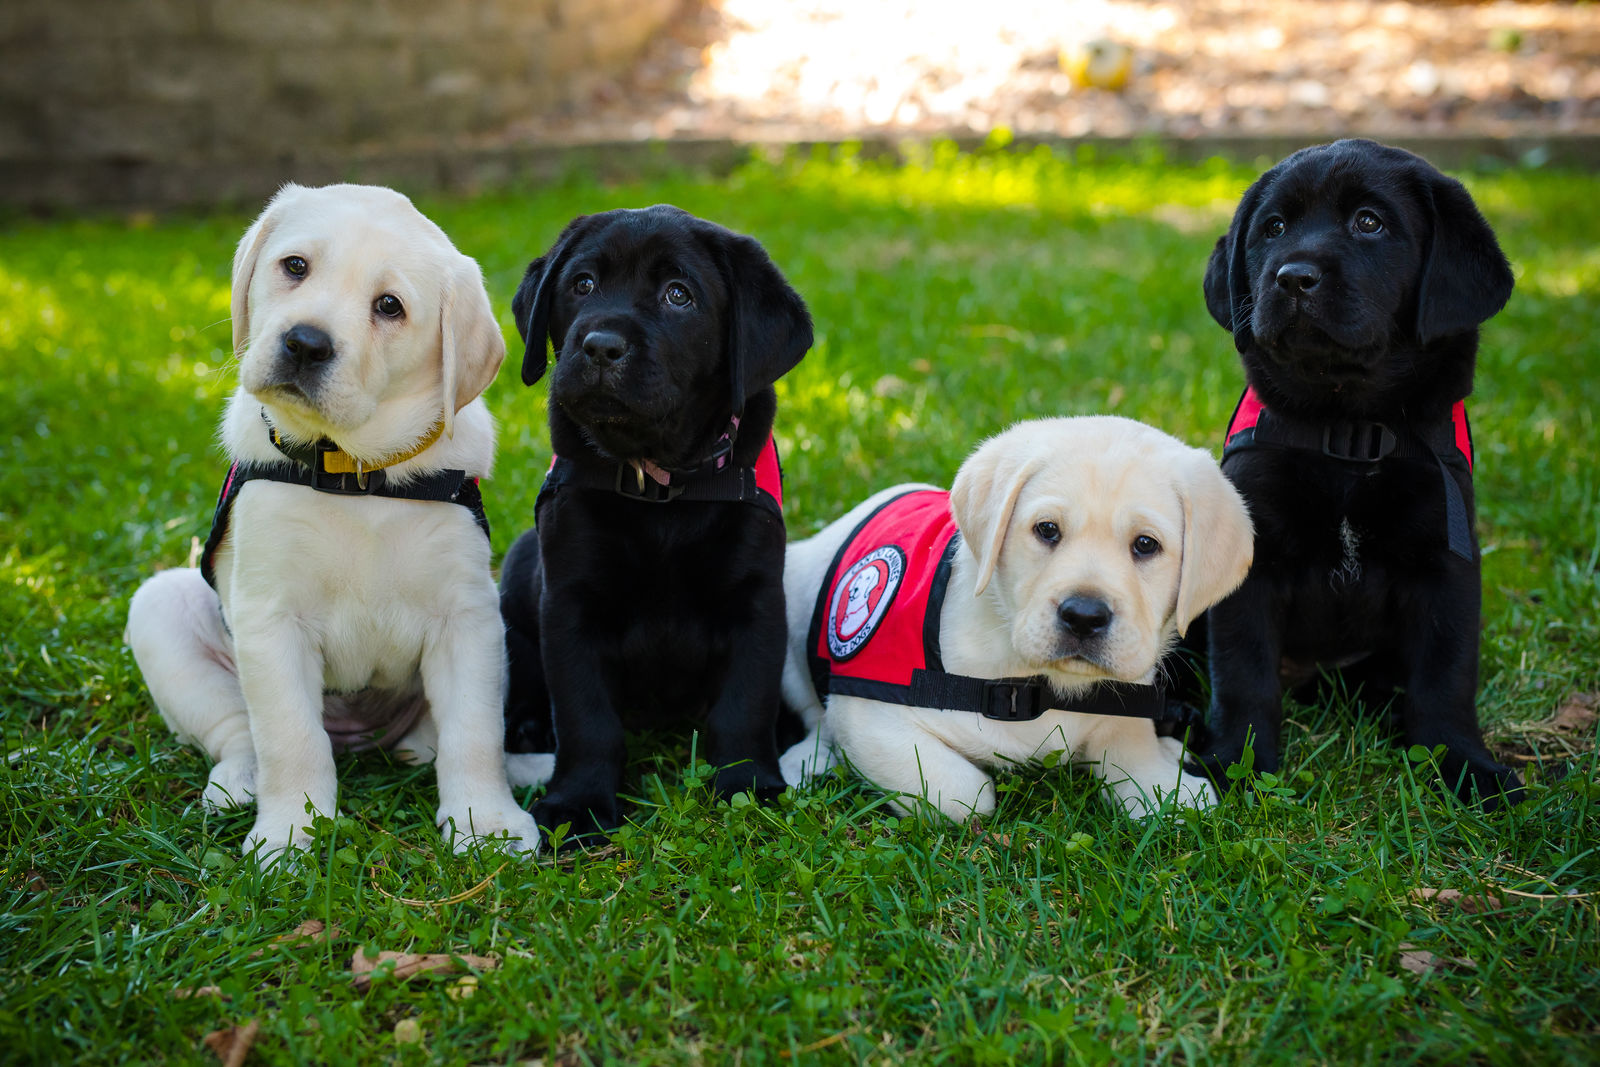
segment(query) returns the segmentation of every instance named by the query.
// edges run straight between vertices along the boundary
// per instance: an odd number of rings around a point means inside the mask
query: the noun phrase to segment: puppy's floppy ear
[[[1185,449],[1186,453],[1175,466],[1175,486],[1182,503],[1184,525],[1181,564],[1174,619],[1180,638],[1199,615],[1236,589],[1246,578],[1253,560],[1253,528],[1245,502],[1208,452],[1200,449]]]
[[[504,339],[491,307],[478,264],[469,257],[459,254],[456,268],[447,279],[442,294],[440,318],[444,436],[453,437],[454,415],[489,386],[503,361],[506,349]]]
[[[1416,333],[1422,343],[1473,329],[1503,309],[1514,287],[1513,273],[1493,231],[1462,184],[1423,164],[1427,172],[1421,177],[1422,199],[1432,217],[1432,229],[1419,278]]]
[[[521,372],[522,382],[529,387],[542,378],[547,368],[547,340],[559,344],[559,340],[549,335],[550,315],[556,284],[569,253],[597,216],[578,216],[569,222],[547,253],[531,262],[513,299],[512,307],[518,331],[526,344]]]
[[[249,309],[249,291],[262,247],[276,226],[283,206],[304,189],[295,183],[286,183],[278,191],[243,236],[236,250],[232,268],[231,297],[232,348],[235,358],[241,355],[250,338]]]
[[[754,239],[708,223],[702,231],[713,254],[729,298],[726,314],[726,348],[731,369],[733,411],[742,411],[746,398],[768,387],[797,364],[813,343],[813,324],[804,301],[788,283],[763,247]]]
[[[1243,354],[1254,339],[1249,325],[1253,297],[1246,259],[1248,234],[1256,211],[1265,196],[1265,192],[1283,169],[1286,160],[1265,173],[1252,184],[1241,199],[1227,233],[1218,239],[1209,258],[1203,281],[1203,289],[1208,311],[1221,326],[1233,333],[1237,350]]]
[[[974,593],[980,595],[992,579],[1020,493],[1030,478],[1045,465],[1045,457],[1025,452],[1002,442],[1008,435],[1002,434],[985,442],[962,464],[952,485],[950,499],[951,513],[969,549],[979,564]]]

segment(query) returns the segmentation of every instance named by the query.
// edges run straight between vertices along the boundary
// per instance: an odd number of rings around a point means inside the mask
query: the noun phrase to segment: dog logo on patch
[[[829,608],[827,634],[829,650],[835,660],[845,660],[857,653],[871,637],[888,609],[899,586],[905,570],[905,554],[898,546],[888,545],[876,549],[859,559],[844,573],[836,584]]]

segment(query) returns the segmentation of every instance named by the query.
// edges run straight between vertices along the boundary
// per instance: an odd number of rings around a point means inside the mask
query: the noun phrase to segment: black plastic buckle
[[[339,450],[331,441],[321,440],[315,446],[315,455],[309,478],[309,485],[317,491],[340,495],[355,495],[360,496],[376,494],[386,483],[386,472],[382,469],[359,472],[337,473],[326,471],[323,459],[325,453]]]
[[[1031,721],[1040,717],[1045,710],[1044,687],[1035,682],[1025,681],[988,681],[984,684],[982,713],[985,718],[1009,722]]]
[[[1341,421],[1324,425],[1322,439],[1322,453],[1332,458],[1358,462],[1378,462],[1393,452],[1397,444],[1396,436],[1383,423],[1358,421]]]
[[[705,471],[712,474],[718,473],[727,467],[732,461],[732,455],[735,443],[731,435],[722,439],[718,446],[696,469]]]
[[[613,490],[621,496],[646,502],[665,503],[674,500],[684,491],[684,487],[670,484],[663,485],[627,464],[618,464]]]

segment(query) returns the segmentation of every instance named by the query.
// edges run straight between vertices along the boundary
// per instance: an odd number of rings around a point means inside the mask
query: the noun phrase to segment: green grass
[[[257,1019],[256,1062],[1216,1062],[1592,1062],[1600,1037],[1600,790],[1593,726],[1563,739],[1541,726],[1568,693],[1599,691],[1600,377],[1600,178],[1507,171],[1468,178],[1517,267],[1518,293],[1486,330],[1473,413],[1485,572],[1482,715],[1496,741],[1560,758],[1530,761],[1532,801],[1488,818],[1442,797],[1374,722],[1337,707],[1297,708],[1283,776],[1234,793],[1217,811],[1138,824],[1113,815],[1084,776],[1053,772],[1006,777],[991,834],[891,817],[873,793],[839,778],[766,807],[715,802],[682,734],[635,745],[630,824],[600,856],[509,865],[494,851],[456,858],[437,847],[432,776],[370,755],[341,761],[343,816],[323,826],[314,860],[297,872],[264,872],[236,858],[251,815],[204,816],[198,803],[207,763],[164,730],[119,635],[129,595],[156,566],[182,563],[205,528],[222,468],[213,427],[229,389],[228,264],[245,215],[8,223],[0,243],[0,723],[9,757],[0,788],[0,1061],[215,1063],[202,1034]],[[510,340],[509,299],[523,267],[575,212],[669,201],[760,237],[810,303],[819,327],[816,349],[779,387],[791,534],[806,535],[876,488],[909,478],[946,482],[973,443],[1020,417],[1112,411],[1214,447],[1242,382],[1229,337],[1206,316],[1198,285],[1207,252],[1253,170],[1059,158],[1047,154],[958,156],[943,148],[907,168],[824,157],[750,166],[726,180],[671,179],[613,189],[574,183],[422,205],[483,268]],[[499,469],[486,494],[497,553],[527,524],[548,454],[541,389],[524,391],[510,369],[488,394],[502,427]],[[469,999],[451,976],[352,985],[351,956],[370,949],[496,956]],[[1493,893],[1502,905],[1484,913],[1416,898],[1419,887]],[[311,917],[338,925],[337,941],[273,942]],[[1449,958],[1425,976],[1405,969],[1402,945]],[[434,907],[392,898],[447,899],[487,881],[472,897]],[[402,1019],[421,1024],[421,1044],[395,1041]],[[174,989],[210,985],[222,995],[175,998]]]

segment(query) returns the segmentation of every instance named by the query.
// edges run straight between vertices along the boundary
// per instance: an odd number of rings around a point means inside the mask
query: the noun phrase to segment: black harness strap
[[[1032,721],[1052,710],[1089,714],[1160,720],[1169,717],[1165,688],[1161,684],[1143,685],[1113,682],[1099,682],[1085,695],[1065,700],[1057,696],[1046,677],[986,679],[919,668],[913,672],[909,687],[843,676],[829,679],[828,693],[855,696],[911,707],[982,714],[986,718],[1008,722]]]
[[[491,533],[477,479],[458,469],[442,470],[395,485],[390,483],[384,470],[380,469],[361,474],[333,474],[292,461],[272,463],[236,463],[231,466],[219,496],[210,531],[201,556],[200,569],[207,583],[215,589],[214,557],[227,531],[231,509],[245,483],[255,480],[267,480],[306,487],[325,493],[453,503],[467,508],[487,539]]]
[[[1473,545],[1471,526],[1462,492],[1449,468],[1461,469],[1466,461],[1457,445],[1455,425],[1451,419],[1403,424],[1397,429],[1380,422],[1361,420],[1308,420],[1285,415],[1263,408],[1255,425],[1236,432],[1225,445],[1221,462],[1225,469],[1231,457],[1240,452],[1261,447],[1283,448],[1317,453],[1346,462],[1375,464],[1391,458],[1433,462],[1439,468],[1445,500],[1449,551],[1470,562]]]

